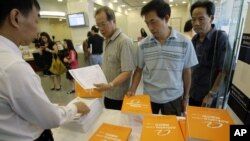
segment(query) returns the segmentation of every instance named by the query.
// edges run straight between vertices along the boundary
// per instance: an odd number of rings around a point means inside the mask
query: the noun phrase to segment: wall
[[[66,20],[60,21],[58,20],[60,19],[54,19],[42,18],[41,20],[40,18],[39,24],[40,30],[41,32],[45,32],[49,33],[50,36],[54,35],[56,41],[60,40],[62,41],[64,39],[70,39],[72,38],[70,33],[70,29],[67,24]]]
[[[128,27],[128,35],[132,37],[135,41],[140,35],[140,28],[144,28],[149,35],[150,33],[147,27],[147,26],[144,21],[144,17],[143,19],[140,15],[141,8],[139,8],[134,10],[133,10],[128,13],[129,15],[128,17],[127,15]],[[171,7],[171,18],[174,19],[180,19],[180,32],[183,32],[183,28],[186,21],[187,20],[190,18],[189,10],[188,9],[189,5],[181,5],[183,6]]]

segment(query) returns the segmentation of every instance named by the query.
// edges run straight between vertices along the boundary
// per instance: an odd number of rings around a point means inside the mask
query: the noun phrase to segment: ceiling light
[[[121,5],[121,7],[125,7],[127,5],[122,4],[124,5]]]
[[[65,12],[57,11],[40,11],[40,15],[43,16],[60,16],[64,17],[66,15]]]
[[[144,1],[141,3],[145,4],[148,2]]]
[[[184,4],[188,3],[186,1],[182,1],[183,5]]]
[[[113,0],[113,3],[118,3],[118,0]]]
[[[169,2],[173,2],[173,0],[169,0]]]
[[[58,2],[63,2],[63,0],[58,0]]]

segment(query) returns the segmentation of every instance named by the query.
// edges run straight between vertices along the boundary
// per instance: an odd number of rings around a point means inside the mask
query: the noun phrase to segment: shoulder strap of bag
[[[214,32],[212,39],[213,37],[212,42],[213,43],[214,41],[213,52],[213,59],[211,60],[213,60],[210,74],[209,85],[210,89],[212,86],[212,81],[215,71],[215,64],[217,56],[217,50],[218,46],[217,48],[218,44],[218,38],[221,31],[219,30],[217,30],[215,34]]]

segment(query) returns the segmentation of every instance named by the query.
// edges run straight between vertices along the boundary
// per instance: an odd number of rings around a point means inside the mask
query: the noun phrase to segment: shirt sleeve
[[[192,68],[190,67],[194,66],[198,64],[198,61],[197,56],[192,43],[189,39],[187,42],[187,45],[185,57],[184,68]]]
[[[136,61],[136,66],[142,69],[143,69],[143,68],[145,64],[144,58],[143,55],[143,47],[141,42],[139,42],[138,45],[139,46],[137,50]]]
[[[76,106],[72,104],[73,105],[68,105],[64,107],[62,106],[57,106],[51,103],[44,91],[41,84],[40,78],[26,62],[19,62],[14,64],[7,68],[3,80],[5,80],[3,85],[6,85],[5,94],[9,101],[10,106],[13,110],[15,114],[30,123],[38,126],[44,129],[48,129],[57,127],[66,121],[73,119],[77,111]]]

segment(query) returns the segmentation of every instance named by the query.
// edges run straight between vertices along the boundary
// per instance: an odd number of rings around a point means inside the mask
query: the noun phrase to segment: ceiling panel
[[[143,7],[144,6],[143,1],[149,2],[151,0],[120,0],[121,2],[122,4],[122,2],[126,4],[131,7]],[[183,2],[187,2],[184,4],[186,4],[190,1],[188,0],[171,0],[173,1],[169,0],[165,0],[166,2],[173,5],[174,6],[179,5],[183,5],[182,1]],[[119,0],[118,1],[119,3]]]

